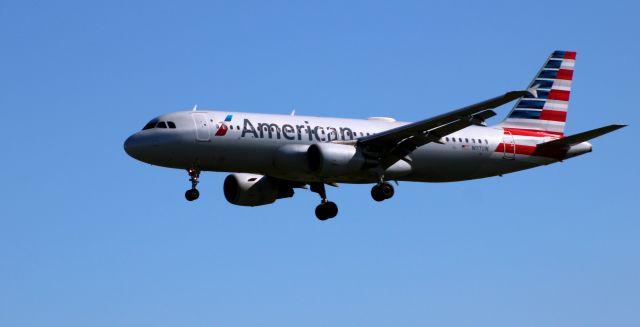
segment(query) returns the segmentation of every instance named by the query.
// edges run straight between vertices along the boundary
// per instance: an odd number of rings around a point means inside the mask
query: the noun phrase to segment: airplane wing
[[[529,91],[511,91],[497,97],[430,118],[395,128],[369,136],[359,138],[357,144],[363,147],[369,152],[378,154],[383,163],[385,169],[412,152],[418,147],[431,142],[438,142],[443,137],[472,125],[480,125],[487,119],[496,115],[492,109],[526,95]]]

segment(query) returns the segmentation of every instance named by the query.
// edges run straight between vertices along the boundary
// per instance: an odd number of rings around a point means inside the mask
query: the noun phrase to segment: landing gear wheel
[[[383,183],[380,187],[379,186],[380,192],[384,197],[385,199],[389,199],[393,196],[395,192],[393,187],[391,184],[387,183]]]
[[[199,191],[196,189],[190,189],[185,192],[185,197],[188,201],[192,201],[198,199],[199,197]]]
[[[338,209],[337,205],[333,202],[328,201],[323,203],[322,203],[316,207],[315,212],[316,215],[319,220],[323,221],[334,217],[337,216],[338,210]]]
[[[196,188],[196,187],[199,182],[199,180],[200,170],[196,168],[191,168],[187,170],[190,178],[189,180],[192,184],[191,189],[187,190],[185,193],[185,197],[188,201],[192,201],[198,199],[199,197],[199,192]]]
[[[384,200],[389,199],[393,196],[395,192],[393,187],[391,184],[384,182],[384,183],[377,185],[373,186],[371,190],[371,195],[374,200],[379,202]]]
[[[371,192],[371,197],[376,201],[380,202],[385,200],[385,198],[382,194],[378,185],[376,185],[372,187]]]
[[[311,191],[317,193],[321,198],[321,204],[316,207],[315,212],[317,218],[322,221],[335,217],[338,213],[338,208],[336,204],[327,200],[325,186],[323,182],[316,183],[311,183],[310,186]]]

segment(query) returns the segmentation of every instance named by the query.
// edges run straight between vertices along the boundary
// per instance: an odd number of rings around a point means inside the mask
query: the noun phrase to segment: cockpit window
[[[166,121],[168,122],[162,121],[158,121],[158,119],[153,119],[143,127],[143,130],[151,129],[156,128],[170,128],[175,129],[176,127],[175,123],[171,121]]]
[[[151,129],[155,127],[158,121],[157,119],[154,119],[152,120],[144,126],[142,130],[144,130]]]

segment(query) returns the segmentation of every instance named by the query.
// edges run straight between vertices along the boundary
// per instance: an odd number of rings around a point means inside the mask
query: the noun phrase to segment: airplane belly
[[[484,149],[475,149],[464,147],[458,144],[451,144],[447,143],[443,144],[431,143],[416,150],[411,156],[413,169],[413,173],[405,179],[409,180],[431,182],[443,182],[456,181],[476,178],[477,173],[490,161],[490,154]]]
[[[498,152],[502,131],[482,129],[481,131],[470,131],[476,136],[477,142],[458,142],[430,143],[419,148],[409,155],[407,161],[400,161],[385,173],[387,179],[429,182],[448,182],[482,178],[504,174],[545,164],[530,156],[515,155],[515,158],[505,158],[504,154]],[[196,155],[187,157],[184,162],[197,162],[201,169],[209,171],[240,172],[262,174],[284,179],[306,182],[321,181],[344,183],[369,183],[378,181],[373,170],[364,170],[337,177],[321,179],[308,171],[306,164],[306,148],[310,142],[292,142],[283,140],[232,137],[230,138],[214,138],[209,142],[196,142],[190,152]],[[287,162],[282,163],[278,155],[281,151]],[[299,156],[302,160],[290,160]],[[489,141],[480,143],[479,138]]]
[[[236,172],[259,173],[264,173],[266,166],[264,163],[271,159],[274,147],[266,146],[260,142],[242,139],[226,140],[215,139],[213,142],[199,146],[196,152],[198,154],[197,159],[198,165],[202,170],[213,171]]]

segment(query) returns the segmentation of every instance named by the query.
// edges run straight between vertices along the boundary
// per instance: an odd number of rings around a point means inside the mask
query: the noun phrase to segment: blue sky
[[[640,236],[637,152],[639,47],[636,3],[581,1],[536,2],[310,1],[55,2],[16,1],[0,3],[0,104],[4,118],[2,127],[0,243],[0,325],[5,326],[426,326],[640,326]],[[369,186],[342,185],[328,194],[340,205],[340,217],[321,224],[312,214],[319,198],[310,192],[298,191],[295,197],[266,207],[246,208],[229,205],[221,194],[225,173],[204,173],[200,183],[201,199],[189,204],[182,196],[189,183],[185,172],[144,165],[126,156],[122,148],[124,139],[159,114],[193,107],[271,113],[290,113],[352,117],[393,116],[401,120],[418,120],[526,86],[548,54],[556,48],[578,51],[567,132],[574,133],[612,123],[628,123],[632,126],[594,141],[594,153],[558,164],[497,178],[449,184],[400,183],[393,200],[375,204],[369,197]],[[509,105],[497,110],[504,117]]]

